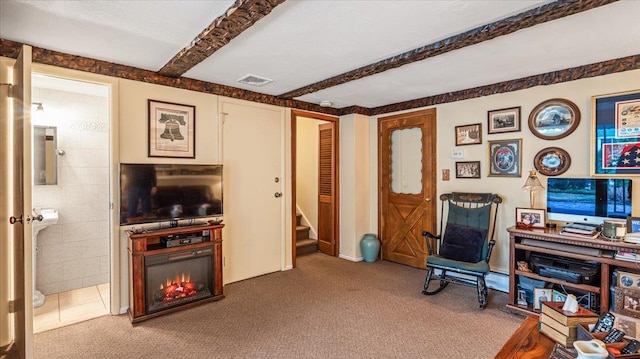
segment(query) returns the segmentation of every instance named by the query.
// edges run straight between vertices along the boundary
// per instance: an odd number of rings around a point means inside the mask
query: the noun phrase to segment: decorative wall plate
[[[542,174],[546,176],[557,176],[567,171],[571,163],[570,155],[563,149],[556,147],[548,147],[538,152],[534,158],[534,167]]]

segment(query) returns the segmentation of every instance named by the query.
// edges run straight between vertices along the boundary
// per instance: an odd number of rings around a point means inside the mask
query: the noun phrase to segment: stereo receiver
[[[160,237],[160,241],[165,248],[175,247],[180,246],[210,241],[210,230],[203,230],[202,232],[198,233],[179,234],[163,236]]]

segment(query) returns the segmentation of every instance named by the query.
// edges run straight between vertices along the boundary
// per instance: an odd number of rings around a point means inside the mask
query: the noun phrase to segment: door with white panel
[[[284,146],[283,138],[284,128],[284,109],[270,106],[263,106],[225,98],[221,103],[223,163],[224,167],[224,239],[223,244],[225,261],[224,266],[224,282],[229,283],[281,270],[284,247]]]

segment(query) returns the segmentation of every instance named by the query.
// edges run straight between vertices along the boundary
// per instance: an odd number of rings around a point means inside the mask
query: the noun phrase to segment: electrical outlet
[[[451,159],[457,160],[462,159],[463,159],[464,155],[464,151],[462,150],[455,150],[451,152]]]
[[[449,181],[450,179],[450,170],[448,169],[443,169],[442,172],[442,180],[445,181]]]

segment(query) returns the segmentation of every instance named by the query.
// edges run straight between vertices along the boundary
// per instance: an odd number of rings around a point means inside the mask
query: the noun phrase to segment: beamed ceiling
[[[22,44],[32,45],[35,62],[180,88],[336,115],[355,113],[373,115],[427,106],[640,68],[640,0],[561,0],[557,1],[447,0],[437,1],[325,0],[111,1],[61,1],[1,0],[0,5],[0,55],[15,58]],[[246,75],[274,80],[261,86],[237,82]],[[328,107],[319,106],[324,100],[332,104]]]

